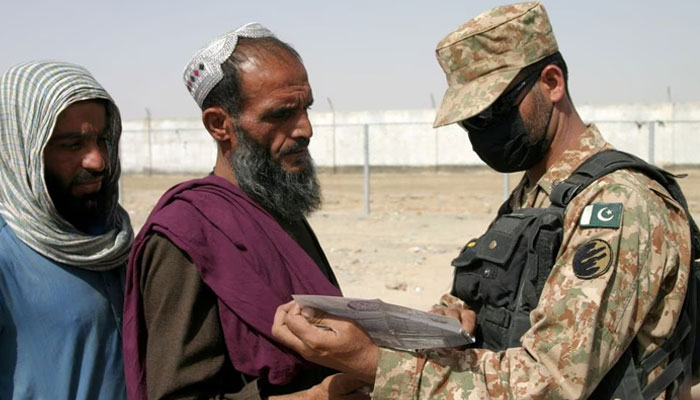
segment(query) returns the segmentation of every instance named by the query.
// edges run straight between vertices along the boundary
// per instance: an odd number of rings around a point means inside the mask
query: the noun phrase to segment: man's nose
[[[97,143],[92,143],[87,150],[83,157],[82,162],[82,167],[87,170],[99,172],[103,171],[106,167],[107,161],[107,157],[106,152],[103,151]]]
[[[312,127],[310,121],[308,117],[308,112],[304,111],[297,120],[295,128],[291,136],[296,139],[303,138],[309,139],[313,136]]]

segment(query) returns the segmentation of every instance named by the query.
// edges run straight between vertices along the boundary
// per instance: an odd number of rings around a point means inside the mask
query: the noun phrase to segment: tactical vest
[[[566,180],[554,186],[550,197],[551,205],[546,208],[526,208],[513,211],[510,206],[510,199],[501,206],[496,219],[484,235],[467,243],[452,264],[455,268],[452,294],[464,301],[477,313],[476,342],[475,347],[498,351],[521,346],[520,338],[530,327],[530,313],[537,305],[545,283],[561,250],[565,209],[571,200],[586,187],[600,178],[619,169],[631,169],[641,172],[660,183],[685,210],[691,227],[691,260],[696,260],[700,254],[700,233],[688,210],[685,199],[673,175],[632,155],[614,150],[597,153],[587,160]],[[604,378],[590,398],[595,399],[609,399],[615,397],[626,399],[653,399],[666,390],[667,400],[677,396],[680,383],[685,379],[694,380],[698,378],[700,358],[700,339],[696,333],[698,307],[697,288],[700,283],[700,263],[692,261],[687,295],[679,321],[671,337],[662,347],[642,360],[638,360],[632,349],[628,348],[618,362]],[[666,360],[668,364],[661,375],[652,382],[646,382],[647,374]]]

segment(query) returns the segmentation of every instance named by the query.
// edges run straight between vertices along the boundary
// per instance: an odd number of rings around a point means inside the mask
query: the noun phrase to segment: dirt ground
[[[345,296],[367,298],[379,298],[385,301],[426,310],[450,289],[453,269],[449,263],[468,240],[481,234],[492,219],[503,199],[503,176],[484,168],[471,168],[461,170],[439,171],[430,170],[416,171],[372,172],[370,182],[370,215],[364,216],[363,183],[362,173],[342,172],[337,173],[321,172],[320,177],[324,199],[324,206],[309,219],[335,271]],[[126,175],[123,181],[123,203],[130,215],[135,229],[139,229],[153,206],[165,190],[177,183],[193,177],[164,175]],[[700,169],[675,169],[675,173],[689,173],[688,177],[680,181],[688,199],[692,214],[700,218]],[[520,179],[518,174],[510,176],[510,187],[514,187]]]

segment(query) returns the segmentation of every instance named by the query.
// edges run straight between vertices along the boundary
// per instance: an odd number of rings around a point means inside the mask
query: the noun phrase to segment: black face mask
[[[537,132],[533,135],[528,131],[520,114],[518,107],[513,107],[511,111],[496,119],[489,125],[482,130],[469,129],[463,125],[467,130],[472,147],[479,157],[490,167],[499,172],[506,173],[526,170],[532,167],[542,160],[549,149],[551,142],[547,137],[547,132],[553,109],[553,105],[547,116],[547,123],[542,132]]]

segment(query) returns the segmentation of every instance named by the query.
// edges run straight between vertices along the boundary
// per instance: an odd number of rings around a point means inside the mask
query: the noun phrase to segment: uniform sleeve
[[[378,366],[373,399],[509,399],[516,398],[549,399],[586,399],[642,328],[661,331],[660,336],[669,337],[684,299],[689,261],[689,237],[687,221],[682,211],[673,207],[672,200],[652,195],[646,187],[598,181],[575,198],[567,211],[562,247],[542,293],[538,306],[531,314],[532,328],[521,337],[522,347],[496,352],[481,349],[429,351],[414,353],[382,349]],[[576,276],[574,268],[577,250],[595,239],[607,243],[614,258],[609,268],[600,275],[585,280]],[[579,222],[584,206],[596,202],[623,203],[622,221],[619,228],[580,228]]]
[[[149,399],[242,399],[251,400],[260,398],[255,381],[242,389],[243,383],[241,374],[234,370],[227,358],[227,352],[219,321],[216,295],[204,284],[189,257],[162,235],[154,235],[149,240],[144,251],[142,266],[141,290],[143,294],[145,323],[148,333],[146,356],[146,380]]]

